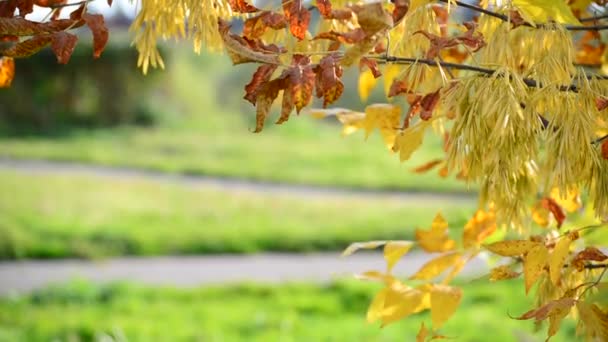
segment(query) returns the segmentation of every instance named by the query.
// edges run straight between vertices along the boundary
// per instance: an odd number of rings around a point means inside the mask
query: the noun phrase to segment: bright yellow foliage
[[[432,223],[431,227],[428,231],[417,229],[415,233],[417,241],[424,250],[428,252],[445,252],[454,249],[455,245],[455,241],[450,239],[447,233],[448,231],[448,224],[441,214],[438,213]]]

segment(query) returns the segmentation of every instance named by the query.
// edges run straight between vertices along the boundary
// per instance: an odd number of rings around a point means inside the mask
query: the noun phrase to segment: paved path
[[[0,170],[10,170],[38,175],[84,175],[117,179],[142,179],[150,181],[169,182],[192,186],[203,186],[217,188],[229,191],[252,191],[260,193],[281,194],[303,197],[354,197],[375,199],[391,199],[421,203],[431,203],[455,201],[469,203],[474,203],[475,198],[473,193],[443,193],[421,192],[403,192],[387,190],[371,190],[328,187],[275,183],[197,175],[173,174],[147,170],[72,163],[34,160],[19,160],[0,158]]]
[[[150,285],[164,285],[182,287],[191,287],[201,285],[249,281],[274,283],[288,281],[308,281],[323,282],[333,279],[349,277],[367,270],[384,270],[385,264],[381,253],[362,252],[344,258],[335,253],[305,254],[264,254],[244,256],[235,255],[184,257],[120,258],[101,261],[67,260],[6,262],[0,262],[0,296],[15,293],[24,293],[56,283],[63,283],[70,279],[84,279],[100,283],[115,281],[129,281]],[[427,254],[414,252],[405,256],[394,269],[395,275],[406,276],[411,275],[431,257]],[[473,259],[463,270],[462,276],[474,276],[489,271],[482,259]]]
[[[368,253],[358,254],[345,258],[333,253],[317,254],[264,254],[248,256],[232,255],[188,257],[121,258],[102,261],[67,260],[0,262],[0,295],[19,292],[28,292],[55,283],[61,283],[72,278],[81,278],[96,282],[131,281],[152,285],[191,286],[244,281],[273,282],[296,281],[326,281],[338,277],[350,277],[355,273],[373,269],[384,270],[382,254]],[[9,170],[36,175],[79,175],[123,179],[142,179],[153,182],[170,182],[190,186],[213,187],[228,191],[249,191],[305,197],[326,197],[343,196],[373,199],[391,199],[431,204],[444,201],[474,202],[473,194],[443,194],[432,193],[359,190],[259,182],[201,176],[170,174],[145,170],[45,161],[0,159],[0,170]],[[408,275],[413,273],[428,259],[428,255],[414,253],[406,257],[395,269],[396,274]],[[464,274],[480,273],[486,270],[483,261],[476,259],[464,270]]]

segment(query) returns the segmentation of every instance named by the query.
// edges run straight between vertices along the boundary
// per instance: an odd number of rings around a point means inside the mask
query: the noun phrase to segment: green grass
[[[440,209],[455,228],[461,228],[473,211],[474,201],[466,203],[405,201],[392,199],[360,199],[349,197],[305,197],[237,191],[128,179],[118,179],[64,175],[45,176],[4,171],[0,173],[0,188],[5,195],[0,197],[0,256],[4,258],[30,257],[41,258],[55,258],[77,256],[89,257],[113,255],[147,255],[213,253],[243,253],[263,251],[291,251],[340,250],[351,242],[359,240],[412,238],[415,227],[429,227],[436,212]]]
[[[0,300],[0,341],[91,341],[104,335],[112,336],[118,341],[378,341],[413,341],[422,319],[430,326],[429,314],[416,315],[382,329],[376,324],[367,324],[364,319],[366,307],[380,285],[347,281],[325,285],[291,284],[278,286],[252,284],[193,289],[153,288],[122,284],[99,286],[78,282],[66,286],[47,289],[31,295]],[[455,316],[442,328],[441,332],[457,341],[542,341],[546,333],[546,324],[539,332],[533,333],[533,322],[509,319],[508,314],[515,315],[523,313],[532,307],[531,300],[523,295],[523,286],[519,279],[491,284],[480,280],[465,285],[463,301]],[[574,323],[566,320],[553,342],[574,340]]]
[[[410,172],[412,168],[443,155],[440,139],[430,134],[424,146],[406,163],[399,163],[398,156],[387,151],[377,132],[366,143],[362,134],[342,138],[339,124],[331,124],[334,120],[318,121],[306,115],[296,116],[282,126],[272,125],[274,118],[268,119],[267,128],[260,134],[253,134],[255,108],[242,99],[243,87],[251,73],[251,68],[229,66],[225,56],[187,58],[177,54],[166,72],[166,82],[174,96],[171,101],[160,94],[157,99],[138,99],[138,101],[151,101],[163,119],[160,125],[152,128],[136,127],[91,130],[67,129],[48,135],[20,135],[0,134],[0,157],[28,159],[44,159],[143,168],[171,172],[212,175],[279,182],[365,188],[384,188],[435,191],[465,191],[467,186],[453,177],[442,179],[433,172],[423,175],[416,175]],[[356,105],[351,101],[340,105],[361,106],[357,99]],[[355,93],[353,82],[349,82],[349,91]]]

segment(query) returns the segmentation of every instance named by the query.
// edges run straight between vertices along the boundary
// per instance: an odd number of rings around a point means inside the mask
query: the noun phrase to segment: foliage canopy
[[[452,0],[400,0],[351,3],[341,0],[316,0],[312,5],[300,0],[287,0],[261,8],[244,0],[173,0],[144,1],[132,28],[142,70],[164,65],[156,47],[158,39],[192,39],[195,49],[225,50],[234,64],[253,63],[260,64],[245,88],[244,99],[256,106],[256,132],[262,131],[274,101],[281,101],[278,124],[286,122],[294,110],[299,113],[317,97],[325,108],[342,96],[344,67],[359,67],[359,95],[365,99],[381,77],[389,103],[369,105],[363,112],[339,109],[310,111],[316,117],[334,116],[343,123],[345,135],[361,129],[367,135],[379,131],[390,151],[406,161],[422,143],[428,130],[445,136],[445,157],[415,168],[416,173],[438,168],[441,175],[454,174],[464,181],[480,185],[479,209],[465,226],[460,240],[451,239],[445,219],[438,213],[429,230],[417,229],[415,241],[376,241],[355,243],[345,250],[346,256],[362,248],[384,247],[386,271],[366,271],[359,277],[384,284],[369,306],[367,320],[385,325],[425,310],[431,310],[431,325],[422,323],[416,340],[421,341],[443,337],[439,329],[456,312],[464,292],[449,283],[469,261],[483,253],[498,261],[488,276],[490,282],[523,276],[526,295],[535,287],[536,306],[515,319],[548,321],[548,339],[556,333],[565,316],[579,317],[579,332],[590,340],[608,340],[608,292],[603,277],[608,267],[606,254],[585,238],[591,232],[602,229],[608,215],[608,78],[608,52],[605,48],[608,12],[602,0],[481,0],[478,5]],[[67,62],[78,38],[67,30],[87,24],[93,31],[95,56],[99,56],[108,38],[101,16],[87,13],[85,1],[66,19],[58,19],[58,11],[67,5],[65,0],[8,0],[0,3],[0,34],[3,40],[0,81],[7,87],[14,74],[13,58],[26,57],[50,44],[60,63]],[[392,267],[415,245],[429,253],[440,253],[404,282],[391,274]],[[51,21],[34,22],[25,18],[34,5],[53,8]],[[566,219],[576,212],[595,216],[592,223]],[[244,20],[239,33],[230,26],[233,18]]]

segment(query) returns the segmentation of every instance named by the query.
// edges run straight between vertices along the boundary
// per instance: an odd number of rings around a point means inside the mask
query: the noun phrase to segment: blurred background
[[[415,316],[385,328],[365,322],[365,309],[381,285],[353,280],[352,273],[384,268],[381,254],[364,253],[343,259],[338,255],[350,242],[389,239],[412,240],[415,228],[428,228],[438,210],[449,220],[452,235],[457,236],[475,208],[475,198],[465,185],[453,177],[443,179],[434,172],[415,174],[411,169],[443,155],[441,139],[433,134],[405,165],[386,150],[378,134],[365,141],[362,134],[341,138],[341,126],[332,120],[316,120],[303,114],[280,126],[268,125],[261,134],[253,134],[255,109],[241,97],[255,66],[232,66],[226,56],[193,53],[190,45],[168,42],[161,47],[167,70],[153,70],[145,77],[136,66],[137,56],[126,31],[136,9],[125,1],[116,1],[111,11],[101,1],[91,4],[105,14],[111,33],[110,43],[100,59],[92,60],[89,32],[84,32],[68,65],[58,65],[50,49],[16,63],[16,77],[11,88],[0,91],[0,337],[0,341],[411,341],[425,315]],[[475,262],[462,280],[465,295],[458,314],[445,326],[444,334],[460,341],[487,341],[489,331],[495,341],[542,341],[532,325],[508,318],[528,310],[532,301],[521,294],[519,280],[490,284],[483,278],[484,264]],[[361,110],[367,105],[357,98],[357,69],[347,71],[345,96],[335,106]],[[408,276],[425,259],[415,250],[397,266],[397,275]],[[575,328],[572,324],[562,329],[555,341],[571,340]],[[381,82],[367,103],[385,102]]]

